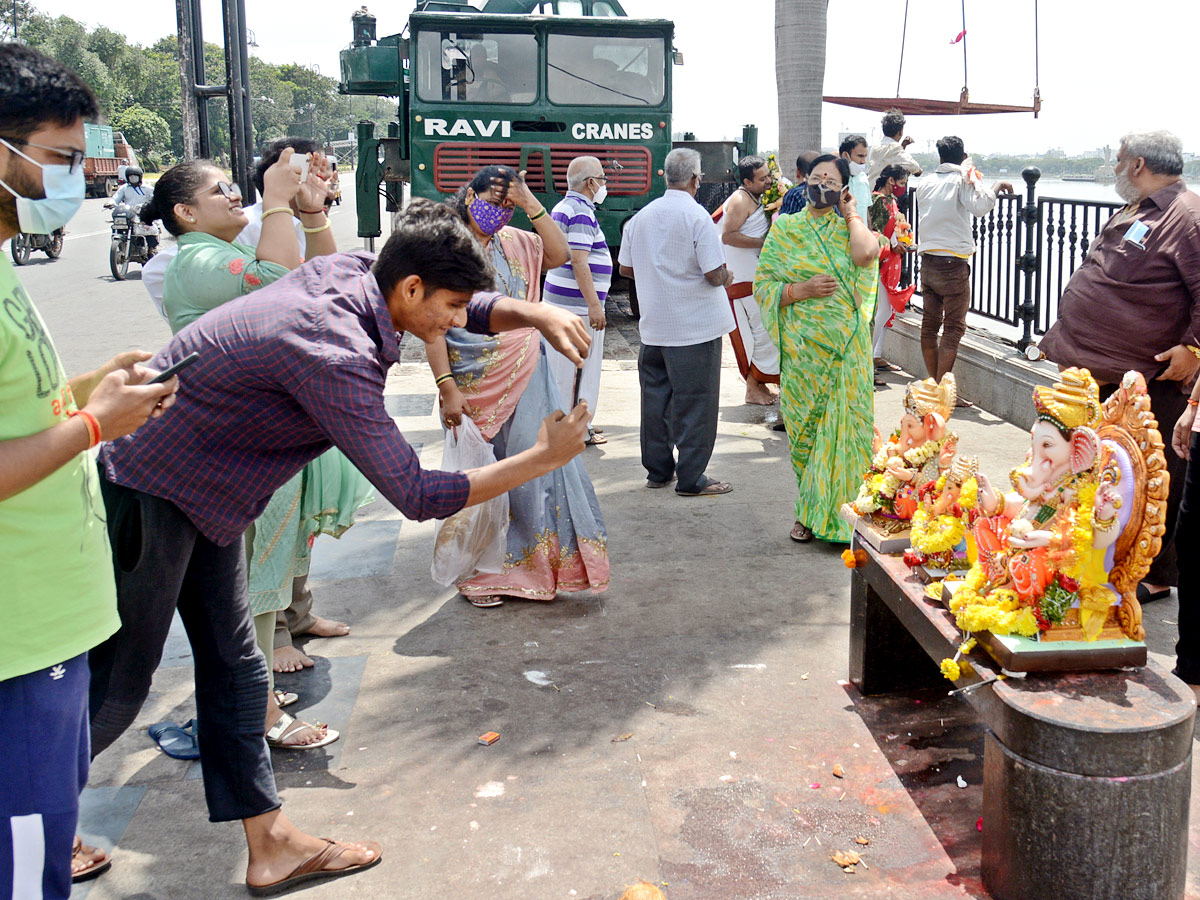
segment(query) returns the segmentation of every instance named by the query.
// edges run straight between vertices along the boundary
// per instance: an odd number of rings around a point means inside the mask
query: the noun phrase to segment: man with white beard
[[[1042,352],[1061,367],[1087,367],[1100,384],[1102,400],[1112,393],[1126,370],[1138,370],[1145,376],[1154,413],[1162,428],[1170,429],[1186,407],[1189,387],[1200,369],[1200,198],[1182,181],[1183,157],[1181,140],[1167,131],[1128,134],[1122,138],[1116,162],[1116,191],[1128,205],[1110,218],[1089,248],[1088,255],[1069,281],[1059,303],[1059,318],[1040,343]],[[1168,596],[1178,577],[1172,538],[1187,464],[1170,450],[1165,454],[1171,481],[1162,549],[1137,592],[1142,603]]]

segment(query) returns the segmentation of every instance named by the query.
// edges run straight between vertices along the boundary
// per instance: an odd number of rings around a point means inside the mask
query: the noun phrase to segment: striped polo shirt
[[[553,220],[565,234],[571,250],[585,250],[589,252],[588,263],[600,303],[605,303],[612,277],[612,258],[604,235],[597,221],[594,204],[584,195],[575,191],[568,191],[563,200],[556,205],[551,214]],[[546,277],[543,297],[547,302],[582,315],[587,314],[587,304],[579,288],[571,262],[549,271]]]

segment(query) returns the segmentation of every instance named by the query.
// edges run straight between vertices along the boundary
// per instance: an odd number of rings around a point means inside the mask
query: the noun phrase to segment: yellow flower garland
[[[948,514],[931,517],[925,509],[921,508],[913,515],[911,540],[912,546],[925,555],[931,555],[951,550],[963,540],[966,532],[966,524],[961,517]]]

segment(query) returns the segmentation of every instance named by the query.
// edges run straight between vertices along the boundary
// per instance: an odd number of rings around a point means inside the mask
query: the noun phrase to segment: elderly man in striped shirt
[[[604,329],[606,325],[605,304],[612,276],[612,258],[604,235],[598,223],[595,208],[605,200],[607,179],[600,161],[594,156],[581,156],[571,161],[567,171],[568,192],[552,211],[551,216],[566,235],[571,252],[570,262],[547,273],[542,300],[582,317],[591,338],[591,346],[580,377],[578,399],[584,399],[593,417],[597,406],[603,350]],[[543,339],[551,375],[558,387],[563,411],[571,410],[577,370],[575,364]],[[594,429],[589,421],[587,444],[604,444],[606,439]]]

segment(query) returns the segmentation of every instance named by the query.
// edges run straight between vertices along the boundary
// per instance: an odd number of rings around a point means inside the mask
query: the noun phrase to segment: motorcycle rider
[[[127,166],[124,173],[126,183],[121,186],[114,194],[112,198],[112,203],[115,208],[124,204],[130,207],[131,211],[135,213],[153,197],[153,188],[144,186],[144,172],[139,166]],[[156,233],[151,233],[148,229],[145,234],[148,247],[153,251],[158,246],[158,238]]]

